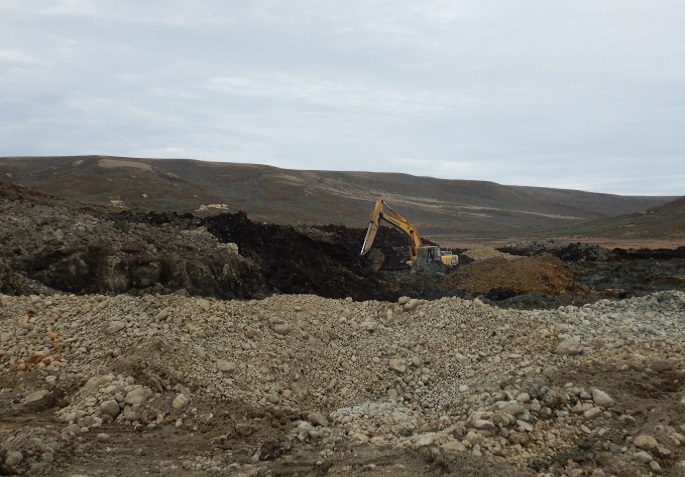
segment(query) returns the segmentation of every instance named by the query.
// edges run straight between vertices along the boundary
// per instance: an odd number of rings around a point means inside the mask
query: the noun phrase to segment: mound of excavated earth
[[[405,298],[396,303],[328,299],[307,295],[275,296],[259,301],[223,301],[179,295],[0,296],[0,475],[113,475],[204,475],[365,475],[376,476],[445,475],[553,475],[576,476],[681,475],[685,467],[685,407],[684,386],[685,293],[670,291],[618,302],[604,300],[579,308],[573,306],[543,311],[503,310],[456,297],[424,302]]]
[[[0,231],[0,291],[9,294],[48,293],[58,290],[77,293],[170,292],[181,290],[185,293],[236,298],[260,296],[265,293],[265,286],[258,278],[260,271],[254,262],[240,255],[235,244],[220,243],[204,229],[193,225],[192,220],[171,214],[128,214],[110,215],[84,210],[38,204],[25,200],[0,200],[0,213],[4,219]]]
[[[493,256],[464,265],[448,276],[443,283],[449,289],[466,291],[472,294],[487,294],[496,289],[505,289],[517,293],[535,293],[555,296],[580,294],[588,291],[587,287],[582,287],[574,281],[572,269],[565,263],[552,255],[541,255],[533,257],[513,257]]]

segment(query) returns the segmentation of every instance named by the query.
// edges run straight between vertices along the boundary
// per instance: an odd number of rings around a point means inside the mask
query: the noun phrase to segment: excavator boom
[[[422,244],[417,229],[403,217],[380,199],[376,203],[373,211],[370,215],[370,223],[365,237],[360,255],[365,255],[371,249],[379,226],[379,221],[382,219],[401,230],[407,234],[409,241],[410,263],[415,264],[418,257],[418,251]]]

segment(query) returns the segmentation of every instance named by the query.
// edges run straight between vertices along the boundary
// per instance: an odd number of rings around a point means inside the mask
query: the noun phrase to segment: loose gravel
[[[685,336],[685,292],[669,291],[623,301],[603,300],[587,306],[529,311],[497,309],[476,300],[449,298],[431,301],[402,298],[396,303],[326,299],[309,295],[273,296],[264,300],[228,301],[174,295],[0,296],[0,372],[9,383],[25,379],[17,406],[25,411],[50,409],[62,427],[55,436],[42,431],[49,451],[35,452],[36,443],[21,445],[25,429],[8,436],[0,447],[0,466],[10,472],[36,474],[49,472],[55,455],[66,450],[71,439],[110,425],[144,429],[172,426],[180,431],[218,433],[224,418],[217,410],[226,403],[241,403],[252,408],[294,416],[287,433],[288,448],[312,448],[330,460],[342,444],[418,449],[435,455],[462,454],[501,462],[542,475],[679,475],[685,440],[683,386],[683,344]],[[255,440],[253,458],[242,471],[258,475],[267,471],[269,462],[259,458],[267,452]]]

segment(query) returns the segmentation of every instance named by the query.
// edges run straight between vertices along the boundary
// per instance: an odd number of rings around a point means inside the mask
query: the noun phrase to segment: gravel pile
[[[331,457],[342,443],[427,449],[431,452],[465,453],[484,459],[498,459],[546,475],[616,475],[634,468],[643,474],[676,471],[685,441],[683,386],[683,339],[685,335],[685,293],[665,292],[619,302],[603,300],[588,306],[535,311],[501,310],[480,302],[451,298],[430,301],[402,298],[396,303],[326,299],[309,295],[275,296],[259,301],[223,301],[174,295],[0,296],[0,371],[5,379],[26,377],[18,406],[27,409],[50,409],[62,424],[55,453],[71,439],[111,424],[149,430],[164,425],[192,432],[217,432],[226,418],[217,410],[227,403],[242,403],[254,408],[295,416],[288,434],[289,446],[310,446]],[[17,437],[8,437],[0,447],[0,464],[13,473],[32,463],[50,467],[17,446]],[[259,471],[261,449],[257,441],[251,469]]]

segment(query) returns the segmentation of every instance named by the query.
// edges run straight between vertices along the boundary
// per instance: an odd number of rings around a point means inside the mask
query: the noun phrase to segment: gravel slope
[[[168,465],[198,475],[317,475],[355,475],[359,458],[373,475],[492,475],[506,469],[505,475],[682,475],[683,413],[683,339],[685,335],[685,293],[670,291],[618,302],[602,301],[586,306],[540,311],[501,310],[479,302],[450,297],[428,302],[404,299],[397,303],[325,299],[309,295],[275,296],[259,301],[224,301],[180,296],[70,295],[0,297],[0,404],[5,423],[0,434],[0,471],[7,473],[73,475],[74,470],[97,473],[102,458],[87,460],[115,441],[119,447],[164,438],[172,448],[192,438],[203,459],[193,460],[182,451],[165,459],[131,455],[120,474],[147,464],[163,474]],[[393,467],[392,449],[407,450],[404,470]],[[482,470],[464,474],[475,461]],[[124,438],[132,430],[137,431],[135,439]]]

